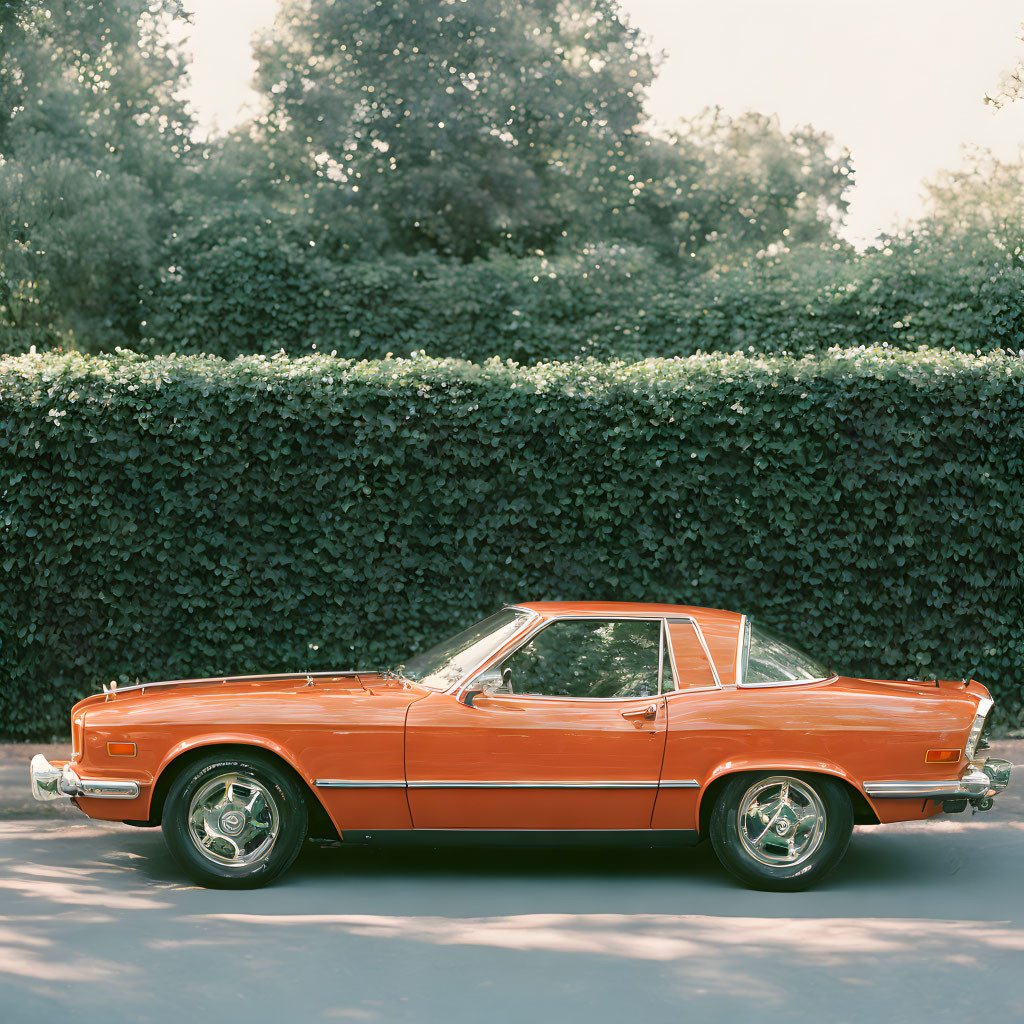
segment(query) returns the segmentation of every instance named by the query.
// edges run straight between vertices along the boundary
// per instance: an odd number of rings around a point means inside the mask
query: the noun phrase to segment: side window
[[[554,622],[543,629],[530,641],[511,655],[502,665],[502,676],[513,694],[601,698],[654,696],[658,694],[661,623],[656,621],[565,620]]]
[[[674,678],[676,687],[681,690],[700,687],[714,687],[716,683],[712,668],[691,621],[671,621],[667,622],[668,646],[671,656],[666,658],[665,677],[670,671]],[[663,689],[669,689],[669,686],[663,683]]]
[[[825,665],[788,642],[784,641],[774,633],[758,625],[750,626],[749,654],[747,660],[745,685],[823,679],[833,676],[832,671]]]

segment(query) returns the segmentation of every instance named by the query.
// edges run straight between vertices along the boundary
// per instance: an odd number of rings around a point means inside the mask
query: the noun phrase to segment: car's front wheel
[[[274,760],[255,751],[242,757],[209,755],[188,765],[174,780],[168,792],[162,819],[163,836],[171,853],[184,870],[201,885],[218,888],[256,888],[268,883],[293,864],[306,835],[308,810],[298,781]]]
[[[821,880],[839,863],[847,849],[853,829],[853,809],[847,790],[839,781],[827,777],[795,773],[775,772],[739,775],[729,780],[721,791],[712,811],[709,830],[714,850],[722,864],[746,886],[769,891],[798,891]]]

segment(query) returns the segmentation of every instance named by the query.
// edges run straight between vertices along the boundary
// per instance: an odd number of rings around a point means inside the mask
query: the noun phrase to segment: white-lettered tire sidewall
[[[164,804],[162,826],[165,842],[175,860],[192,879],[205,887],[235,889],[257,888],[267,884],[291,866],[298,854],[306,835],[308,812],[300,785],[291,774],[272,759],[255,752],[243,755],[208,755],[189,762],[172,782]],[[238,771],[253,775],[270,790],[277,804],[280,818],[279,833],[269,854],[259,863],[240,869],[214,863],[200,853],[189,835],[188,812],[192,797],[209,777],[225,771]]]
[[[709,832],[716,855],[725,868],[746,886],[767,891],[789,892],[802,890],[822,880],[838,865],[848,848],[854,824],[852,804],[845,788],[841,782],[830,777],[782,770],[738,774],[729,780],[719,794],[711,815]],[[826,815],[825,834],[818,849],[805,861],[792,866],[771,866],[760,863],[747,852],[739,836],[737,819],[740,801],[749,788],[760,779],[783,775],[799,780],[814,789],[824,804]]]

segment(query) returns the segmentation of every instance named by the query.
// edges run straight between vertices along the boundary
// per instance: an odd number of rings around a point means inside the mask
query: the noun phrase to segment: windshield
[[[522,625],[532,617],[530,613],[520,609],[506,608],[412,658],[400,671],[404,677],[432,689],[443,690],[458,682],[495,652],[517,632]]]
[[[749,625],[749,652],[744,680],[744,685],[817,680],[829,678],[834,675],[824,664],[760,625]]]

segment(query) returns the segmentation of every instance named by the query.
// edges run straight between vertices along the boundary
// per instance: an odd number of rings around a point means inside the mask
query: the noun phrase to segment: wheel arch
[[[838,766],[819,763],[803,763],[780,759],[762,763],[722,766],[716,769],[702,787],[698,799],[696,818],[699,837],[706,837],[713,807],[720,792],[730,780],[740,775],[754,775],[769,772],[797,772],[801,774],[832,778],[841,783],[847,791],[852,803],[855,824],[878,824],[880,820],[868,797],[849,775]]]
[[[310,826],[309,834],[321,838],[338,838],[337,830],[314,788],[309,783],[287,752],[278,745],[256,737],[222,736],[208,736],[180,744],[169,752],[159,770],[153,786],[147,824],[154,826],[161,823],[166,796],[175,779],[192,763],[213,753],[243,757],[249,752],[256,751],[272,759],[298,782],[306,803]]]

